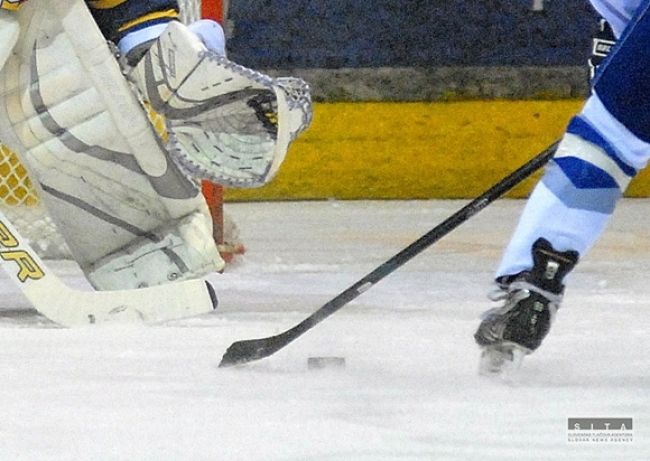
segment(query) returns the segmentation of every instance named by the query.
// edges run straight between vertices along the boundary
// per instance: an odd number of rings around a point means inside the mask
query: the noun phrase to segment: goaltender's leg
[[[476,342],[483,348],[482,370],[489,372],[499,371],[504,362],[514,359],[514,351],[526,354],[535,350],[547,334],[564,291],[564,277],[574,268],[579,256],[584,256],[601,235],[614,210],[615,206],[635,174],[646,165],[650,156],[650,52],[646,44],[650,41],[650,1],[643,1],[608,58],[601,64],[596,74],[593,93],[580,113],[572,119],[557,152],[530,198],[499,266],[496,279],[501,291],[502,307],[487,312],[475,335]]]
[[[153,129],[140,103],[88,11],[83,7],[66,9],[55,6],[61,3],[83,5],[79,0],[63,0],[54,6],[47,2],[28,2],[15,16],[23,32],[0,75],[0,137],[19,154],[43,201],[69,246],[72,254],[94,287],[105,290],[138,288],[198,277],[222,269],[223,264],[212,236],[212,221],[196,181],[186,176],[171,158],[162,140]]]

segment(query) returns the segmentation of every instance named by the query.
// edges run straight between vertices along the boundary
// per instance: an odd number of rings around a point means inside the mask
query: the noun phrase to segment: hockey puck
[[[307,361],[308,369],[313,370],[332,368],[345,368],[345,357],[309,357]]]

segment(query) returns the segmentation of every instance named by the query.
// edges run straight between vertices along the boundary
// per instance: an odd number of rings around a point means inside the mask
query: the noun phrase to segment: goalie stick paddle
[[[68,327],[92,324],[157,322],[193,316],[213,311],[218,304],[213,288],[206,280],[191,280],[135,290],[107,291],[80,291],[68,287],[47,267],[36,253],[19,234],[4,213],[0,209],[0,264],[7,274],[17,285],[38,312],[59,325]]]
[[[293,327],[279,334],[265,338],[237,341],[228,348],[222,358],[219,367],[228,367],[243,364],[268,357],[284,347],[353,300],[447,234],[535,172],[549,161],[556,151],[559,141],[556,141],[535,157],[506,177],[441,223],[332,299],[308,317]]]

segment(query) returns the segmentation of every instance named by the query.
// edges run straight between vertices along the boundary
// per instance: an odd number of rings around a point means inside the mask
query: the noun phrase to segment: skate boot
[[[564,288],[562,281],[577,263],[579,255],[576,251],[557,252],[547,240],[540,238],[534,243],[532,248],[533,268],[515,275],[499,277],[496,281],[500,288],[490,298],[494,301],[504,301],[503,306],[491,309],[483,314],[481,322],[474,336],[482,351],[479,372],[484,375],[501,373],[506,369],[515,369],[519,367],[524,356],[537,349],[548,332],[561,301]]]

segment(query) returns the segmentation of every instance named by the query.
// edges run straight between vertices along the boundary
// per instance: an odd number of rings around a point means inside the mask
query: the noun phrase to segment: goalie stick
[[[213,311],[218,304],[213,288],[206,280],[191,280],[135,290],[109,291],[100,292],[75,290],[64,284],[43,262],[36,253],[19,234],[0,209],[0,264],[6,273],[18,286],[37,311],[55,323],[67,327],[105,323],[128,323],[157,322],[193,316]]]
[[[219,367],[228,367],[266,358],[284,347],[353,300],[447,234],[535,172],[549,161],[557,149],[559,141],[557,141],[506,177],[441,223],[332,299],[308,317],[293,327],[279,334],[265,338],[237,341],[228,348],[222,358]]]

